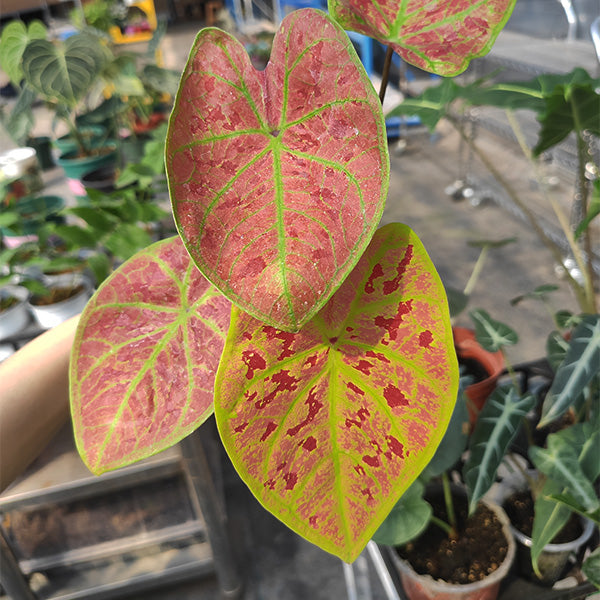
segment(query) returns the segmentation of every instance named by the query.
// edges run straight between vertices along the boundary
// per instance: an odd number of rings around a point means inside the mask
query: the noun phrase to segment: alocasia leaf
[[[408,227],[392,223],[378,230],[360,261],[328,303],[299,333],[288,333],[262,323],[235,308],[215,387],[215,413],[222,440],[237,471],[262,504],[290,527],[310,541],[349,562],[355,559],[395,504],[432,457],[450,420],[457,394],[458,369],[443,286],[420,241]]]
[[[159,242],[138,253],[112,274],[100,287],[83,312],[75,339],[70,368],[71,408],[76,443],[83,460],[92,471],[98,474],[139,460],[169,447],[196,429],[213,411],[213,386],[229,322],[231,304],[199,273],[189,257],[179,237]]]
[[[389,164],[384,122],[380,102],[345,32],[324,13],[307,8],[287,15],[275,37],[270,61],[264,71],[256,71],[241,43],[221,30],[206,28],[198,34],[185,69],[170,120],[166,148],[166,164],[176,224],[192,257],[204,275],[235,304],[258,319],[287,331],[296,331],[318,312],[352,269],[367,246],[381,216],[388,188]]]
[[[481,344],[483,348],[489,352],[496,352],[507,346],[514,345],[518,340],[518,336],[516,332],[507,325],[499,321],[492,319],[485,310],[477,309],[470,312],[469,314],[474,324],[477,341]]]
[[[328,0],[329,12],[344,28],[368,35],[391,47],[406,61],[420,68],[445,76],[457,75],[465,69],[471,59],[486,54],[491,48],[498,34],[509,18],[517,0],[439,0],[434,2],[419,0]]]
[[[536,404],[535,396],[528,394],[521,397],[513,386],[497,388],[487,400],[478,417],[477,423],[470,442],[470,454],[463,471],[463,476],[469,492],[469,508],[471,512],[475,510],[478,502],[490,488],[494,482],[497,471],[520,427],[525,416]]]
[[[543,427],[563,415],[566,410],[571,406],[579,404],[583,401],[583,390],[597,373],[600,362],[600,315],[585,315],[573,332],[569,349],[563,362],[557,372],[551,387],[544,400],[539,427]]]

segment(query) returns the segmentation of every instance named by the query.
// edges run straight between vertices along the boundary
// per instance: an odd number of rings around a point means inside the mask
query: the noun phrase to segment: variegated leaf
[[[308,540],[348,561],[354,560],[396,502],[430,460],[447,427],[457,395],[458,370],[444,289],[418,237],[406,226],[392,224],[379,229],[357,266],[323,309],[298,333],[288,333],[263,324],[235,308],[232,312],[232,323],[218,374],[214,410],[222,439],[238,473],[265,507]]]
[[[70,369],[71,407],[75,437],[80,454],[90,470],[98,474],[136,461],[168,448],[196,429],[213,411],[213,386],[229,322],[231,304],[195,269],[179,237],[157,243],[136,254],[109,277],[90,300],[81,317],[75,340]]]
[[[286,16],[274,40],[270,62],[264,71],[255,70],[243,46],[233,37],[218,29],[205,29],[197,36],[184,72],[169,125],[166,149],[166,163],[173,206],[178,228],[192,257],[204,275],[234,303],[263,322],[294,332],[318,312],[352,269],[367,246],[378,223],[387,194],[389,162],[381,104],[345,32],[323,12],[307,9]]]
[[[471,59],[486,54],[491,48],[498,34],[510,17],[517,0],[328,0],[329,10],[332,15],[344,28],[362,33],[390,46],[406,61],[420,68],[445,76],[457,75],[467,67]]]

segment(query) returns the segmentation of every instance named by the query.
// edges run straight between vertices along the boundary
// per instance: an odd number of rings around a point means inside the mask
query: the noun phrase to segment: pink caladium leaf
[[[346,29],[355,31],[374,38],[389,46],[406,61],[422,69],[444,76],[457,75],[466,69],[471,59],[486,54],[491,48],[497,36],[508,20],[514,7],[516,0],[347,0],[329,0],[329,12]]]
[[[262,504],[291,528],[315,544],[349,562],[355,559],[405,490],[429,462],[447,427],[457,397],[458,371],[445,293],[441,282],[420,241],[407,226],[392,223],[377,231],[361,260],[324,308],[299,333],[289,333],[264,324],[235,308],[216,382],[215,414],[222,439],[235,468]]]
[[[181,240],[177,237],[159,242],[136,254],[106,279],[86,306],[79,323],[72,353],[70,371],[71,407],[75,438],[80,455],[91,471],[97,474],[134,462],[168,448],[193,431],[212,414],[214,381],[229,324],[231,304],[201,274],[190,259]]]
[[[349,40],[341,27],[320,11],[305,8],[286,17],[274,39],[270,61],[264,71],[256,71],[242,45],[228,33],[212,28],[202,30],[197,36],[181,80],[167,134],[166,163],[172,202],[179,232],[199,269],[233,303],[262,321],[285,330],[296,331],[322,307],[352,269],[372,237],[383,210],[389,181],[389,161],[382,110],[377,96]]]

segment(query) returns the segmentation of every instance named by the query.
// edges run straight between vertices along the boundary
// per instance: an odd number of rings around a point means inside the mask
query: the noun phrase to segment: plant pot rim
[[[87,161],[92,162],[99,158],[103,158],[108,155],[114,152],[116,153],[117,146],[115,142],[110,141],[106,143],[95,147],[94,150],[108,148],[110,151],[100,155],[91,155],[79,157],[76,156],[78,150],[71,150],[65,153],[61,154],[57,161],[59,165],[66,162],[74,162],[83,163]]]
[[[88,277],[78,273],[72,276],[72,281],[66,285],[59,280],[55,282],[53,281],[47,282],[48,288],[60,288],[72,286],[75,287],[82,285],[84,289],[75,295],[55,303],[44,305],[37,305],[32,303],[30,298],[29,303],[30,307],[34,310],[39,310],[43,311],[50,307],[62,307],[74,302],[79,299],[82,295],[91,293],[92,285]]]
[[[574,551],[588,541],[594,530],[595,525],[591,520],[581,517],[583,530],[579,537],[571,541],[563,543],[549,543],[544,546],[543,551],[550,553],[560,553]],[[532,548],[532,538],[523,533],[511,524],[510,528],[516,540],[528,548]]]
[[[507,553],[504,559],[497,569],[480,581],[466,584],[457,584],[449,583],[443,580],[435,579],[430,574],[419,574],[412,567],[409,562],[401,558],[392,547],[390,553],[394,564],[400,573],[404,573],[412,577],[425,582],[429,590],[436,593],[446,593],[450,591],[465,593],[476,591],[484,587],[490,586],[500,582],[508,573],[514,560],[516,553],[516,544],[512,533],[509,519],[501,506],[493,502],[484,500],[479,501],[495,513],[502,525],[502,530],[507,541],[508,546]]]
[[[30,293],[25,287],[17,285],[8,284],[0,287],[0,297],[12,297],[16,298],[19,302],[19,304],[26,302],[29,299]],[[12,307],[6,311],[7,312],[12,309]]]

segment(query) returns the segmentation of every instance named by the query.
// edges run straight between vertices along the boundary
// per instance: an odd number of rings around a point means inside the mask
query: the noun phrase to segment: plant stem
[[[383,68],[379,96],[381,104],[383,105],[389,79],[389,75],[390,71],[393,54],[393,49],[388,45],[386,52]]]
[[[430,518],[432,523],[439,527],[451,538],[455,536],[454,530],[449,524],[435,516],[432,514]]]
[[[576,134],[577,144],[578,167],[577,180],[578,192],[581,197],[582,220],[586,218],[588,211],[588,187],[585,175],[587,146],[582,135],[583,129],[578,109],[571,93],[569,100],[573,117],[575,134]],[[595,276],[592,264],[592,253],[591,238],[588,227],[582,233],[584,241],[584,249],[587,259],[586,263],[582,270],[584,281],[586,295],[589,303],[587,308],[591,313],[596,313],[596,300],[594,292],[594,282]]]
[[[449,478],[447,472],[442,472],[442,481],[445,505],[450,527],[448,534],[451,538],[457,537],[457,524],[452,497]]]
[[[458,122],[457,119],[450,115],[446,115],[449,121],[455,128],[461,137],[469,146],[496,180],[501,184],[510,198],[514,203],[522,212],[540,240],[547,248],[558,263],[563,265],[563,258],[558,247],[546,234],[537,221],[533,214],[519,196],[513,187],[503,176],[483,151],[466,134]],[[574,292],[581,307],[587,306],[584,292],[582,288],[579,284],[566,269],[564,269],[565,275],[569,282]]]
[[[575,240],[567,218],[558,202],[556,200],[553,195],[549,194],[547,189],[543,182],[538,165],[525,141],[523,133],[512,111],[505,110],[510,125],[522,151],[532,166],[536,179],[544,197],[550,204],[555,214],[575,260],[584,278],[584,287],[583,292],[585,299],[585,305],[580,306],[582,310],[590,310],[595,313],[594,306],[589,304],[590,298],[589,287],[588,282],[591,281],[588,269],[590,263],[589,259],[587,265],[580,249]],[[580,143],[584,143],[577,135],[578,160],[579,166],[578,180],[584,177],[585,165],[582,172],[582,164],[583,158],[580,154]],[[581,203],[587,205],[585,197]],[[586,193],[587,187],[583,185]],[[578,185],[581,187],[581,180]],[[588,240],[589,236],[584,236]],[[593,291],[591,297],[593,300]],[[579,191],[583,194],[582,190]]]
[[[478,258],[474,266],[470,277],[463,291],[464,295],[469,296],[474,288],[482,270],[489,250],[489,246],[483,246]]]

